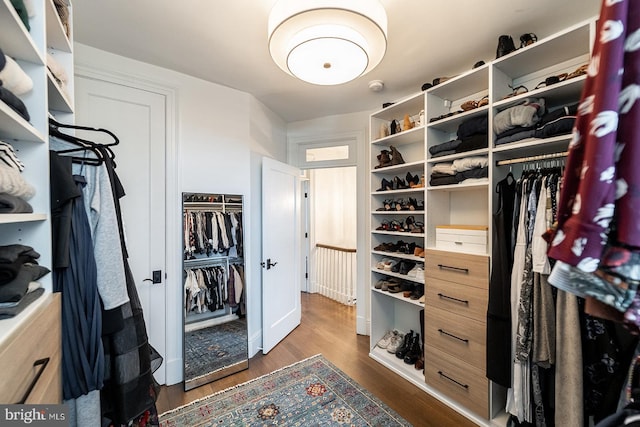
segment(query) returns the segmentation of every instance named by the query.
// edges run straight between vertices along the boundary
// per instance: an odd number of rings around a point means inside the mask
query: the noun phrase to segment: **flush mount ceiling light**
[[[304,81],[319,85],[335,85],[347,82],[367,73],[377,66],[385,54],[387,35],[387,18],[385,10],[377,0],[279,0],[272,9],[268,23],[269,45],[271,56],[278,66],[286,72]]]

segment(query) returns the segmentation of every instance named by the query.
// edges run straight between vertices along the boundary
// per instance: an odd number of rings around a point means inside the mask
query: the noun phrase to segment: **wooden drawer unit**
[[[485,418],[489,418],[489,382],[484,372],[437,349],[427,343],[425,351],[425,377],[427,384],[456,401],[470,410]]]
[[[425,340],[431,346],[443,351],[456,358],[463,360],[479,369],[484,373],[486,368],[486,323],[469,319],[465,319],[453,313],[435,308],[429,308],[425,313]]]
[[[22,321],[5,336],[0,345],[0,366],[6,367],[0,371],[0,403],[5,404],[18,403],[27,393],[32,384],[34,384],[25,402],[31,404],[57,404],[62,402],[61,335],[61,304],[60,293],[54,294],[45,294],[39,298],[45,301],[36,300],[33,304],[38,304],[36,309],[22,314],[28,316]]]
[[[442,280],[427,278],[425,284],[425,301],[426,311],[432,308],[437,308],[444,310],[482,322],[486,322],[486,316],[488,300],[487,291],[481,289]],[[466,322],[467,320],[459,320]]]
[[[433,278],[467,285],[488,290],[489,266],[489,257],[485,256],[443,251],[429,249],[425,251],[425,280],[428,281]]]

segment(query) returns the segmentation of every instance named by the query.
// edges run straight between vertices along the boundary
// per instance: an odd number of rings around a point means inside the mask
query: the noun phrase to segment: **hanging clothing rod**
[[[227,266],[227,256],[221,256],[219,257],[199,258],[183,260],[185,269],[189,269],[201,267],[206,266]]]
[[[558,153],[554,153],[525,157],[510,159],[496,161],[496,166],[500,166],[519,163],[523,163],[535,161],[545,160],[566,157],[568,154],[568,152],[562,152]]]

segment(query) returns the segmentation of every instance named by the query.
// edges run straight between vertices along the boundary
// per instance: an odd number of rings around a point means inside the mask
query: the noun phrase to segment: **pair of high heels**
[[[405,178],[409,188],[419,188],[424,187],[424,174],[422,178],[422,179],[417,175],[413,175],[409,172],[407,172],[407,174]]]
[[[409,188],[409,185],[402,179],[396,176],[390,181],[385,178],[382,179],[380,188],[375,191],[389,191],[405,189]]]

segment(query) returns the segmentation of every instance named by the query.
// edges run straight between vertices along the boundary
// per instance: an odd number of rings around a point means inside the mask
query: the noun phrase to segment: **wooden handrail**
[[[356,253],[356,249],[345,248],[329,245],[317,243],[316,246],[318,248],[322,248],[334,250],[343,252],[352,253]]]

